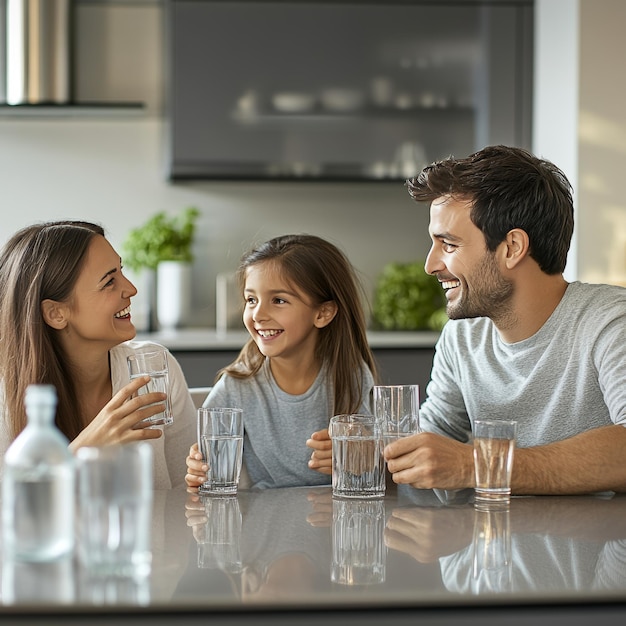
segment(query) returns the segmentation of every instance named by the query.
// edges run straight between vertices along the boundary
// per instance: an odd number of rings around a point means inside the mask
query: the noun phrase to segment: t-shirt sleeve
[[[437,433],[464,442],[470,441],[471,433],[471,426],[459,382],[457,357],[459,350],[458,343],[452,332],[452,325],[448,322],[444,328],[435,348],[435,354],[431,374],[431,378],[426,390],[426,398],[420,408],[420,428],[424,431]]]

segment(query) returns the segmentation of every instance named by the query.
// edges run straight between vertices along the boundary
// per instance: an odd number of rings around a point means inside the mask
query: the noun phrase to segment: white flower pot
[[[179,261],[161,261],[157,267],[157,298],[156,309],[158,324],[161,329],[174,329],[185,325],[189,318],[191,306],[191,264]]]

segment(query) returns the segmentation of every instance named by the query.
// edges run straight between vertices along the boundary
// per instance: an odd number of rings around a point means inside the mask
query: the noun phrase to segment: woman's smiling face
[[[123,274],[120,257],[104,237],[97,235],[92,239],[81,271],[68,304],[68,323],[66,328],[71,334],[70,339],[82,341],[98,341],[111,347],[135,337],[136,331],[131,321],[130,308],[130,298],[138,293],[135,287]]]

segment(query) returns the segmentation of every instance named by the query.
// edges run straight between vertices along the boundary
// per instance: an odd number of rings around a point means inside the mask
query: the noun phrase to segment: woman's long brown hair
[[[98,225],[80,221],[59,221],[41,223],[24,228],[13,235],[0,253],[0,378],[4,394],[4,418],[8,421],[9,431],[15,438],[27,424],[24,403],[25,388],[30,384],[51,384],[56,387],[58,400],[56,424],[69,440],[74,439],[82,429],[82,421],[78,406],[73,374],[58,338],[58,332],[46,324],[42,316],[41,303],[47,299],[66,303],[71,295],[83,265],[88,248],[93,238],[98,235],[104,236],[104,230]]]

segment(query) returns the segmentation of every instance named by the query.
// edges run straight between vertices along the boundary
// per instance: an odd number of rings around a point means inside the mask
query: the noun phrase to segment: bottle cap
[[[53,385],[47,384],[31,384],[27,386],[25,394],[25,405],[28,405],[32,403],[40,404],[44,403],[49,404],[56,405],[57,401],[57,396],[56,389]]]

